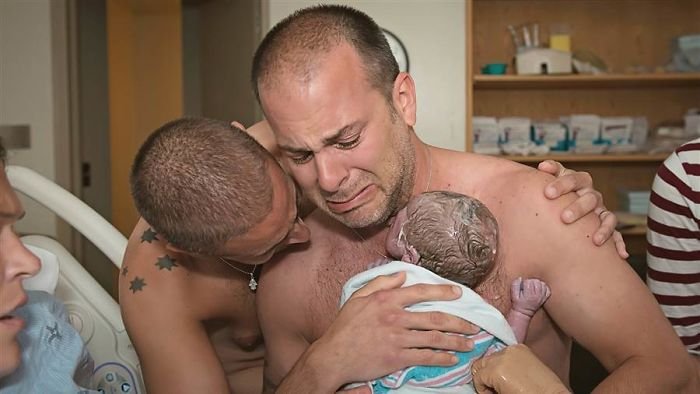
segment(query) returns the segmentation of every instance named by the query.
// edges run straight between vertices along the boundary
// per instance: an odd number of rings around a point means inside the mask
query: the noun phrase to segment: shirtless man
[[[260,392],[263,351],[261,334],[255,313],[253,288],[261,264],[283,247],[308,241],[308,231],[297,215],[295,186],[268,152],[246,133],[223,122],[200,119],[180,119],[164,125],[150,136],[140,149],[133,166],[131,179],[132,191],[138,210],[146,220],[140,219],[129,240],[120,279],[120,304],[127,329],[138,353],[149,393],[227,393],[230,387],[241,393]]]
[[[447,190],[469,195],[482,201],[493,212],[501,227],[501,252],[494,272],[475,290],[504,313],[510,308],[508,285],[517,277],[538,277],[549,285],[553,294],[543,310],[534,315],[526,343],[564,382],[568,382],[571,341],[576,340],[595,355],[611,373],[596,390],[600,392],[698,392],[700,388],[681,344],[649,292],[626,262],[619,257],[611,241],[598,248],[590,241],[600,221],[593,213],[568,226],[557,219],[573,196],[548,201],[541,192],[552,178],[528,167],[501,159],[426,146],[415,134],[416,100],[414,83],[409,74],[400,72],[378,27],[368,16],[346,7],[322,6],[297,12],[273,28],[260,45],[254,61],[253,75],[258,97],[289,170],[305,195],[320,207],[305,220],[312,234],[310,247],[287,254],[282,260],[266,266],[257,297],[258,309],[267,348],[265,382],[268,392],[278,384],[281,392],[331,392],[352,379],[374,378],[401,368],[399,357],[422,346],[433,333],[410,330],[410,316],[396,300],[395,293],[376,291],[400,285],[401,277],[391,277],[351,299],[342,310],[365,309],[352,320],[336,313],[341,284],[383,253],[387,221],[414,195],[429,190]],[[356,376],[374,367],[374,376]],[[378,301],[386,307],[380,311],[371,305]]]
[[[149,393],[218,393],[222,392],[259,393],[262,385],[263,350],[260,330],[256,316],[250,273],[257,272],[255,265],[267,262],[276,251],[288,246],[293,250],[308,239],[308,230],[298,217],[298,198],[293,183],[269,153],[239,129],[224,123],[205,119],[182,119],[164,125],[146,140],[135,159],[131,181],[136,206],[145,219],[139,221],[130,237],[120,278],[120,302],[126,327],[138,353]],[[448,286],[422,287],[402,290],[401,295],[417,302],[421,300],[450,300],[457,297]],[[472,329],[460,319],[445,315],[435,326],[456,331]],[[441,336],[435,336],[430,343],[432,347],[459,350],[469,344],[445,342]],[[564,182],[585,190],[591,187],[578,173],[558,178]],[[423,316],[415,315],[411,326],[418,328],[427,326],[430,319],[440,315]],[[443,353],[431,353],[434,363],[445,363]],[[408,355],[400,358],[408,365],[415,360]],[[345,315],[351,320],[357,310],[350,308]],[[265,135],[261,134],[261,141],[272,142]]]

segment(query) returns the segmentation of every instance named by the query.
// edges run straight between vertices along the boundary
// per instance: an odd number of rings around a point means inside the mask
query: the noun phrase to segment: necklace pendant
[[[254,277],[251,274],[251,278],[249,282],[248,286],[252,292],[255,292],[258,286],[258,284]]]

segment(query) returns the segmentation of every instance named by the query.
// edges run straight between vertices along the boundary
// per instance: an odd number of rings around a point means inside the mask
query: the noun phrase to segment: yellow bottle
[[[550,41],[550,48],[553,49],[567,52],[571,52],[571,43],[569,34],[557,33],[559,34],[551,34],[549,39]]]

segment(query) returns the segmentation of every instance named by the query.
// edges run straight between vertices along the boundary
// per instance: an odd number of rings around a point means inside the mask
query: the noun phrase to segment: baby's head
[[[394,258],[419,265],[443,277],[473,288],[480,283],[490,271],[495,263],[498,241],[498,226],[495,218],[484,204],[476,199],[457,193],[443,191],[423,193],[411,199],[405,208],[398,213],[392,225],[386,241],[386,249]]]

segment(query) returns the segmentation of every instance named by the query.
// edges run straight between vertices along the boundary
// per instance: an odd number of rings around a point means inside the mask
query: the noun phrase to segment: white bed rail
[[[77,197],[33,170],[23,167],[10,165],[6,168],[9,181],[13,188],[48,208],[67,222],[88,239],[112,261],[120,269],[127,242],[126,238],[106,220],[90,207]]]

